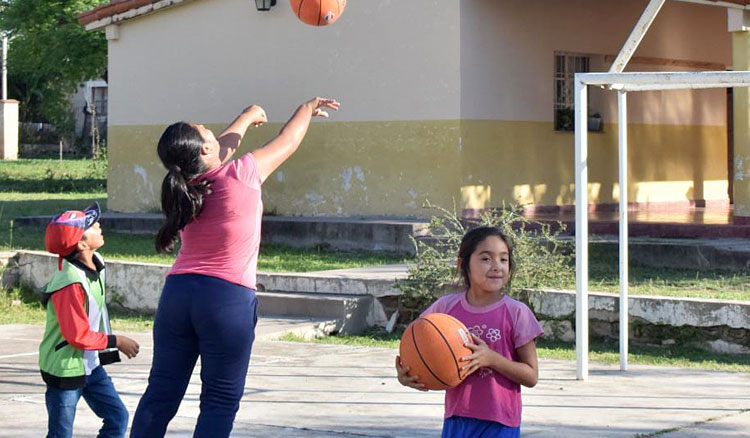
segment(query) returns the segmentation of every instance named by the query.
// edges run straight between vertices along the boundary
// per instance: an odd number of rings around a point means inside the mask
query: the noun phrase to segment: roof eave
[[[86,30],[98,30],[103,29],[112,24],[118,24],[125,21],[185,3],[191,0],[160,0],[156,1],[142,0],[124,0],[117,2],[113,2],[82,14],[78,18],[78,22],[85,27]]]
[[[750,2],[745,0],[729,0],[725,1],[719,0],[677,0],[679,1],[700,4],[712,6],[718,6],[727,8],[734,9],[750,10]]]

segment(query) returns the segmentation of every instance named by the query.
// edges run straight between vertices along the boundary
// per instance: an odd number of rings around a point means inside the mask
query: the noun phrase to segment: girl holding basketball
[[[140,401],[132,423],[131,438],[163,437],[168,424],[176,413],[186,390],[197,358],[201,356],[201,380],[200,411],[193,437],[229,437],[244,389],[257,319],[256,268],[261,232],[261,185],[268,176],[296,151],[305,135],[313,116],[327,117],[326,108],[337,110],[340,104],[332,99],[314,98],[299,107],[277,136],[264,146],[231,161],[247,129],[266,123],[266,113],[258,105],[247,108],[216,138],[210,130],[199,124],[179,122],[169,126],[159,140],[157,152],[168,172],[162,183],[161,203],[166,219],[155,240],[158,252],[172,252],[178,236],[182,244],[174,264],[168,274],[159,302],[153,330],[154,346],[152,366],[146,391]]]
[[[469,374],[461,384],[446,391],[443,438],[482,437],[512,438],[520,436],[521,408],[520,386],[534,387],[538,380],[538,366],[535,339],[544,333],[542,328],[529,308],[524,304],[511,298],[507,295],[515,269],[512,241],[496,227],[477,227],[466,233],[459,248],[457,267],[466,288],[465,292],[444,296],[431,305],[423,314],[446,313],[463,322],[472,334],[474,344],[466,345],[473,353],[461,359],[467,362],[462,366]],[[425,390],[417,375],[408,376],[409,367],[403,366],[397,356],[396,367],[399,383],[420,390]]]

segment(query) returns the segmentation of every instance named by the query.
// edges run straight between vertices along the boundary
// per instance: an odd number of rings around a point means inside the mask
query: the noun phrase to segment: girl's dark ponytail
[[[157,252],[162,253],[173,252],[178,233],[202,212],[204,197],[210,190],[210,182],[205,180],[198,183],[190,181],[204,172],[207,168],[201,158],[201,151],[204,141],[200,133],[196,127],[186,122],[179,122],[169,126],[162,135],[159,141],[157,151],[163,165],[169,170],[162,183],[161,192],[161,205],[166,221],[157,234],[155,244]]]

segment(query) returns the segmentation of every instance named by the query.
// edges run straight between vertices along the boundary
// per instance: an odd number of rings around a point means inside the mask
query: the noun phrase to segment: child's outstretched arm
[[[256,161],[261,180],[264,181],[272,173],[288,158],[294,153],[302,141],[308,129],[312,116],[328,117],[328,113],[323,108],[338,110],[340,104],[336,100],[316,97],[301,105],[281,130],[279,134],[262,147],[251,152]]]
[[[517,362],[510,360],[493,350],[480,338],[472,334],[475,344],[466,344],[467,348],[472,349],[472,354],[461,359],[470,362],[462,367],[468,370],[468,375],[483,367],[490,367],[512,381],[527,387],[534,387],[538,382],[538,362],[535,344],[534,340],[520,347],[516,350],[520,360]]]
[[[260,126],[267,122],[266,112],[259,105],[253,105],[244,109],[238,117],[226,128],[220,134],[217,139],[220,146],[220,157],[222,164],[227,162],[232,156],[239,146],[247,130],[251,126]]]

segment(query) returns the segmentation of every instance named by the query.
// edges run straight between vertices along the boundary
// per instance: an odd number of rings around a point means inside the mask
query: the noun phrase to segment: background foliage
[[[108,0],[0,0],[0,29],[9,36],[8,67],[8,97],[20,101],[19,116],[22,122],[45,122],[54,124],[61,133],[72,131],[72,115],[69,100],[80,84],[88,80],[106,76],[107,56],[107,44],[103,32],[89,32],[77,23],[77,15],[104,3]]]
[[[572,243],[559,240],[559,234],[565,230],[561,223],[558,230],[552,231],[549,225],[532,221],[522,215],[522,208],[517,205],[508,206],[483,212],[478,219],[469,221],[462,219],[455,207],[451,210],[428,203],[426,207],[435,211],[430,220],[429,229],[430,239],[413,239],[417,249],[416,261],[410,264],[408,277],[397,282],[396,286],[401,292],[399,307],[403,321],[409,321],[423,310],[439,296],[459,290],[459,278],[456,266],[456,259],[463,234],[475,226],[497,226],[512,240],[517,268],[509,293],[522,288],[563,288],[575,279]]]

